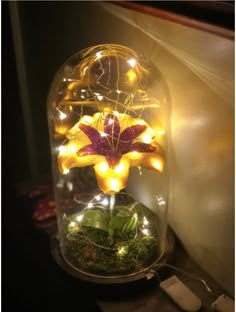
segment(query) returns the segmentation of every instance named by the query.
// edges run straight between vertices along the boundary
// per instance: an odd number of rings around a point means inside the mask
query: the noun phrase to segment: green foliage
[[[113,275],[127,274],[139,271],[154,262],[159,256],[158,245],[159,247],[159,236],[158,219],[151,211],[141,204],[134,205],[116,207],[111,218],[107,212],[98,207],[85,210],[79,215],[83,214],[82,220],[74,225],[71,231],[71,222],[75,220],[78,215],[68,216],[64,218],[65,243],[64,241],[65,254],[68,260],[76,267],[90,273],[108,275],[115,274]],[[149,234],[148,236],[143,233],[144,226],[143,221],[144,217],[149,221]]]

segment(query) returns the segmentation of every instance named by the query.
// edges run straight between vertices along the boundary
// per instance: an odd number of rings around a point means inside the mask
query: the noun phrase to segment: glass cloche
[[[166,83],[158,69],[148,60],[127,47],[113,44],[105,44],[88,48],[72,56],[58,71],[52,84],[48,100],[48,112],[54,185],[61,256],[72,269],[89,278],[113,279],[139,274],[162,259],[166,246],[167,228],[166,219],[169,184],[168,173],[168,156],[170,112],[169,93]]]

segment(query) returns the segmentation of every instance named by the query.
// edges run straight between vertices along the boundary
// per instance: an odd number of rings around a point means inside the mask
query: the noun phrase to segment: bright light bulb
[[[149,230],[145,228],[145,229],[142,230],[142,233],[148,236],[150,234]]]
[[[130,157],[133,159],[137,159],[141,157],[142,156],[141,153],[140,153],[136,151],[132,151],[134,152],[130,152]]]
[[[83,214],[82,214],[78,216],[77,215],[76,220],[79,222],[81,222],[83,218]]]
[[[107,198],[105,198],[102,202],[103,205],[106,206],[110,203],[109,202]]]
[[[123,256],[127,254],[127,247],[125,246],[120,246],[122,247],[118,247],[117,253],[119,256]]]
[[[98,201],[101,200],[101,195],[97,195],[96,197],[95,195],[95,199]]]
[[[108,124],[113,124],[114,122],[114,120],[113,119],[109,119]]]
[[[149,144],[153,141],[152,137],[148,134],[144,134],[142,137],[143,142],[147,144]]]
[[[97,52],[96,54],[96,58],[99,59],[102,57],[102,53],[101,52]]]
[[[144,225],[148,225],[149,223],[149,222],[146,218],[145,216],[143,219],[143,223]]]
[[[119,180],[118,180],[114,178],[113,178],[109,180],[109,184],[112,191],[119,191],[119,184],[120,186]]]
[[[109,168],[108,164],[105,162],[104,162],[98,165],[98,171],[103,174],[106,173]]]
[[[125,171],[125,167],[124,163],[120,163],[119,165],[115,167],[115,172],[119,174],[123,173]]]
[[[117,111],[113,111],[113,115],[118,116],[119,114],[119,112]]]
[[[68,174],[69,173],[69,169],[64,169],[63,174]]]
[[[104,97],[105,96],[99,95],[97,95],[97,99],[100,101],[102,101]]]
[[[71,221],[69,224],[70,227],[73,227],[77,224],[73,221]]]
[[[93,203],[89,202],[91,203],[88,203],[87,207],[90,208],[94,207],[93,206]]]
[[[66,114],[60,111],[60,115],[59,116],[60,120],[64,120],[67,116]]]
[[[135,66],[137,62],[136,59],[132,58],[128,60],[127,62],[133,69],[134,67]]]
[[[85,123],[90,124],[93,122],[93,117],[86,115],[82,117],[83,122],[87,122]]]
[[[151,163],[154,168],[160,171],[164,170],[163,169],[163,165],[161,161],[156,159],[152,159]]]
[[[58,149],[60,152],[61,153],[65,153],[66,151],[66,150],[65,146],[62,146],[62,145],[58,147]]]
[[[100,132],[100,135],[103,137],[107,137],[105,136],[109,135],[104,132]]]
[[[160,129],[161,130],[157,130],[156,133],[159,135],[164,135],[165,133],[165,131]]]
[[[74,153],[78,150],[76,146],[74,145],[72,145],[67,148],[67,149],[69,153]]]

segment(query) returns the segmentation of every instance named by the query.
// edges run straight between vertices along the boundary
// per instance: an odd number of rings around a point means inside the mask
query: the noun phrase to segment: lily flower
[[[164,152],[161,146],[155,140],[154,131],[142,119],[134,118],[127,114],[114,113],[96,113],[93,117],[89,116],[83,116],[75,126],[68,132],[67,137],[69,140],[68,144],[62,146],[58,158],[59,164],[59,168],[62,173],[67,173],[70,168],[94,165],[95,172],[99,187],[105,194],[114,194],[125,188],[129,173],[130,166],[142,166],[146,168],[150,168],[162,172],[164,163]]]

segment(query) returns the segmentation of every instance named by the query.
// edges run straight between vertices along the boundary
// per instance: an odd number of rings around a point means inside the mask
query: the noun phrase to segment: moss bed
[[[159,256],[159,221],[154,213],[143,205],[139,204],[129,206],[118,206],[114,209],[112,222],[110,216],[98,207],[91,208],[83,222],[74,222],[78,216],[87,211],[83,210],[78,213],[65,216],[63,220],[64,241],[63,252],[64,256],[75,268],[91,274],[100,275],[123,275],[137,272],[142,270],[154,262]],[[97,220],[91,219],[93,213]]]

